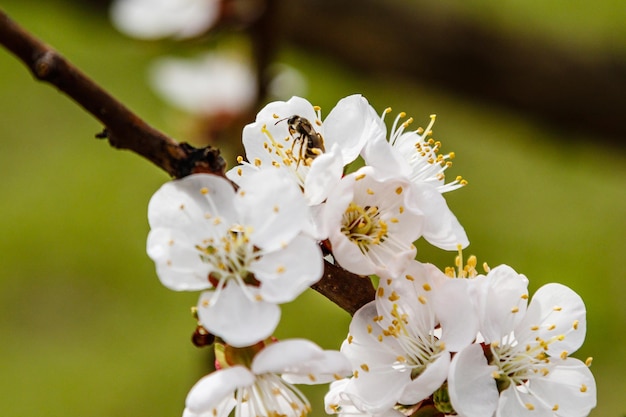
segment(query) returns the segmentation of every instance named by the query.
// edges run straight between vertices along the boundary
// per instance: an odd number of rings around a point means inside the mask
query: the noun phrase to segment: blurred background
[[[220,22],[210,32],[186,41],[133,39],[112,27],[108,2],[3,0],[1,7],[15,20],[56,49],[151,124],[182,141],[218,146],[231,167],[239,151],[240,129],[267,100],[302,94],[328,114],[340,97],[361,92],[379,112],[389,106],[415,117],[415,126],[427,124],[430,113],[438,114],[433,136],[457,156],[449,174],[466,178],[470,185],[445,196],[468,233],[472,245],[464,252],[493,267],[504,262],[530,278],[531,293],[547,282],[561,282],[579,292],[587,306],[588,331],[585,345],[573,357],[593,357],[599,404],[592,417],[626,416],[626,301],[626,122],[626,6],[622,0],[580,1],[570,0],[530,1],[467,0],[463,2],[310,0],[245,2],[246,14],[236,9],[236,1],[225,2]],[[0,359],[0,408],[2,416],[180,416],[187,391],[207,369],[207,352],[189,343],[195,324],[188,309],[197,301],[196,293],[174,293],[162,287],[145,252],[147,200],[168,176],[135,154],[115,150],[93,137],[103,126],[52,87],[37,83],[17,59],[0,49]],[[254,76],[246,91],[257,90],[232,108],[214,110],[201,99],[202,112],[185,105],[188,93],[168,92],[157,80],[155,62],[166,55],[186,59],[208,50],[241,54]],[[311,290],[286,307],[277,337],[309,337],[325,348],[338,348],[346,334],[350,316]],[[454,256],[419,243],[418,259],[444,267],[453,264]],[[305,388],[317,416],[323,416],[323,388]]]

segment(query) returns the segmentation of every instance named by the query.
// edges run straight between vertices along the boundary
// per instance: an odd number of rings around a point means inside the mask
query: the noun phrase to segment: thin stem
[[[0,44],[12,53],[28,67],[36,79],[52,84],[76,102],[104,125],[104,130],[96,137],[106,138],[113,147],[120,149],[128,149],[146,158],[172,176],[178,178],[197,172],[205,172],[223,175],[225,164],[218,150],[209,148],[197,149],[184,143],[179,144],[171,138],[152,127],[145,122],[74,66],[56,51],[27,32],[0,10]]]

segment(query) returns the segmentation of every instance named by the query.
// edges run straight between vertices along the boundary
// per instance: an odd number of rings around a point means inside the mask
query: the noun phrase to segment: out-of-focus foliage
[[[0,411],[6,416],[180,416],[186,392],[208,366],[205,351],[195,349],[188,340],[195,325],[187,309],[196,302],[196,294],[174,293],[160,286],[151,262],[145,254],[146,216],[147,201],[167,176],[132,153],[116,151],[93,137],[102,127],[73,103],[48,86],[36,83],[17,60],[0,50],[0,226],[0,367]],[[472,243],[466,252],[493,266],[505,262],[529,277],[533,291],[545,282],[560,282],[580,293],[588,308],[588,338],[576,357],[594,356],[593,372],[598,382],[598,408],[590,415],[598,417],[626,414],[622,396],[625,391],[626,320],[624,256],[626,228],[626,156],[597,145],[594,137],[569,142],[516,115],[446,95],[407,80],[355,74],[321,57],[287,48],[280,58],[307,74],[311,93],[308,98],[327,114],[338,99],[350,93],[362,92],[380,112],[387,106],[414,116],[417,124],[426,124],[430,113],[438,113],[434,137],[443,141],[445,151],[456,151],[457,158],[449,173],[466,177],[470,186],[445,196],[467,231]],[[10,15],[52,45],[155,126],[183,140],[169,111],[149,90],[145,78],[147,64],[162,51],[156,46],[126,39],[110,28],[105,16],[96,17],[64,3],[38,2],[36,6],[13,0],[2,5]],[[347,331],[348,315],[311,291],[284,309],[278,337],[308,336],[326,348],[337,348]],[[452,264],[454,256],[420,244],[418,258],[444,266]],[[321,401],[322,389],[309,389],[315,417],[324,415]],[[501,13],[495,4],[473,0],[476,14]],[[558,27],[576,27],[568,17],[565,7],[561,16],[551,18]],[[225,147],[224,155],[232,165],[235,155]],[[522,2],[508,2],[503,7],[512,8]],[[498,21],[514,24],[515,16]]]

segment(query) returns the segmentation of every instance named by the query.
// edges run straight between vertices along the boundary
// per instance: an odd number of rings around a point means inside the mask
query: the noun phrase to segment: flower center
[[[441,142],[435,140],[431,137],[436,115],[430,115],[430,121],[426,129],[420,127],[414,131],[405,133],[406,129],[412,124],[414,118],[408,118],[405,122],[400,122],[407,114],[401,111],[395,119],[392,126],[389,141],[403,156],[412,168],[410,181],[415,182],[424,182],[433,183],[441,193],[457,189],[467,184],[466,180],[459,176],[454,181],[444,184],[445,176],[445,170],[450,167],[455,156],[454,151],[447,154],[440,153]],[[383,114],[382,118],[392,110],[388,107]]]
[[[415,380],[426,368],[432,362],[445,350],[445,345],[431,332],[424,332],[414,326],[409,325],[408,317],[405,313],[401,314],[398,310],[397,305],[394,305],[391,314],[394,319],[390,327],[382,334],[394,336],[406,354],[406,357],[397,357],[398,362],[411,369],[411,378]]]
[[[209,277],[214,286],[223,285],[227,279],[235,279],[246,284],[258,285],[258,281],[249,273],[248,268],[251,262],[259,256],[258,250],[250,243],[249,235],[251,230],[247,229],[240,225],[234,225],[225,235],[216,240],[212,238],[204,240],[202,244],[196,245],[200,257],[203,261],[216,267],[216,270],[212,271]]]
[[[526,345],[522,351],[519,346],[515,341],[501,345],[497,342],[492,343],[490,346],[491,357],[490,364],[498,367],[499,371],[494,371],[493,376],[496,380],[498,388],[501,391],[507,388],[512,384],[516,386],[523,385],[528,381],[535,378],[545,376],[549,373],[549,368],[550,360],[546,352],[548,345],[557,341],[563,340],[564,335],[556,335],[547,340],[537,338],[535,342]]]
[[[255,416],[281,417],[304,417],[312,410],[309,402],[305,396],[294,386],[288,383],[275,374],[267,373],[268,374],[257,375],[255,382],[252,386],[237,390],[236,397],[238,407],[240,407],[244,401],[249,409],[246,415]]]
[[[358,246],[362,253],[367,253],[371,244],[377,245],[384,241],[387,237],[388,231],[387,223],[382,219],[378,207],[374,206],[367,206],[363,207],[353,202],[351,202],[343,215],[343,219],[341,228],[341,232],[345,235]]]

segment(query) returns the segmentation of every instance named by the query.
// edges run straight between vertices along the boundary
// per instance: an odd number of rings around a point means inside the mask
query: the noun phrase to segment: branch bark
[[[194,173],[210,173],[223,176],[226,164],[220,155],[219,150],[208,147],[204,148],[195,148],[185,143],[179,143],[146,123],[83,73],[53,49],[34,37],[9,18],[4,12],[0,9],[0,43],[26,65],[37,79],[54,85],[106,126],[98,138],[106,138],[113,147],[132,151],[144,157],[177,179]],[[363,305],[374,299],[375,291],[370,280],[348,272],[337,266],[326,262],[323,278],[313,288],[351,314]]]
[[[107,138],[112,147],[132,151],[144,157],[165,171],[173,177],[178,178],[194,173],[203,172],[222,175],[226,166],[218,150],[207,147],[198,149],[184,143],[179,143],[149,125],[75,67],[56,51],[26,31],[0,10],[0,43],[28,67],[36,79],[52,84],[76,102],[105,126],[104,131],[96,137]]]

